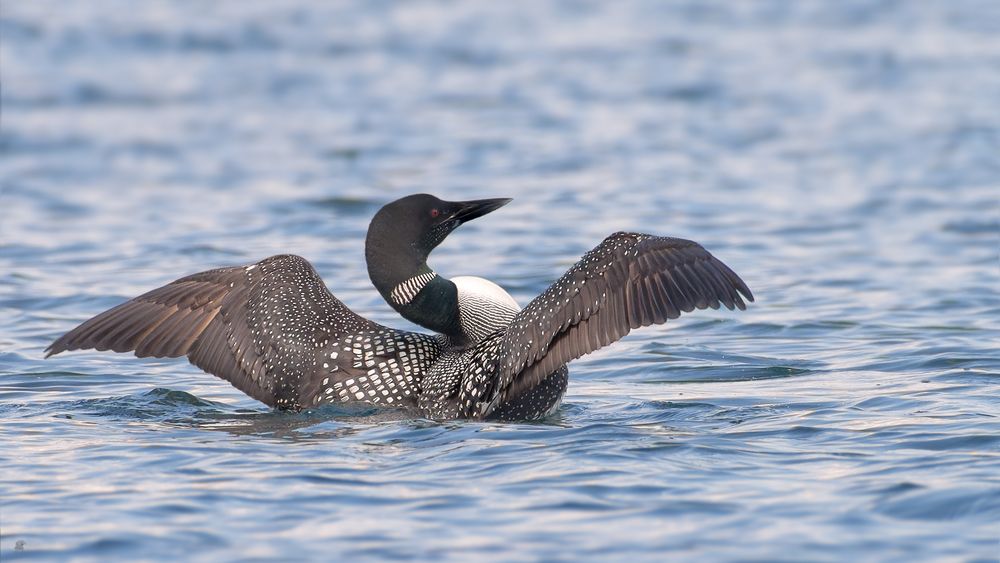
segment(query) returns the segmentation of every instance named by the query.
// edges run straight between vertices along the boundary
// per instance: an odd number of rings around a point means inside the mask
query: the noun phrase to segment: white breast
[[[460,276],[451,279],[457,289],[461,325],[467,335],[476,343],[496,331],[508,325],[521,308],[509,293],[496,284],[486,279],[472,276]]]

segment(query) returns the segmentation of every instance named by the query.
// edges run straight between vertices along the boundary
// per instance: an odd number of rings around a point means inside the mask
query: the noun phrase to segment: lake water
[[[998,560],[1000,549],[1000,6],[996,1],[356,2],[161,2],[4,2],[1,27],[0,199],[0,559],[95,560],[582,560]],[[415,191],[451,199],[514,197],[510,206],[459,229],[431,258],[437,272],[490,277],[525,304],[613,230],[631,230],[696,239],[740,273],[758,298],[746,312],[702,311],[645,330],[571,365],[570,389],[558,414],[540,424],[435,423],[366,408],[326,409],[296,414],[274,412],[185,362],[89,352],[41,359],[48,343],[89,316],[188,273],[292,251],[311,260],[334,293],[356,311],[385,324],[407,328],[368,284],[362,244],[369,219],[381,204]]]

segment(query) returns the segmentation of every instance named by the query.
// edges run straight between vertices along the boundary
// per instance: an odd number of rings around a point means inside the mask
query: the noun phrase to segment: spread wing
[[[546,376],[564,364],[618,340],[634,328],[663,323],[695,309],[718,308],[721,304],[730,309],[747,307],[743,299],[753,302],[751,290],[732,270],[697,243],[688,240],[633,233],[615,233],[589,252],[557,281],[519,313],[509,325],[500,349],[504,355],[499,365],[499,374],[482,396],[479,415],[486,415],[507,399],[535,386]]]
[[[96,316],[61,337],[48,347],[46,357],[65,351],[88,348],[121,352],[134,351],[137,357],[187,357],[191,363],[231,383],[246,394],[271,406],[298,408],[308,398],[298,396],[304,385],[321,374],[317,354],[323,343],[337,339],[342,335],[383,328],[355,314],[331,294],[309,262],[298,256],[281,255],[268,258],[253,265],[216,269],[185,277],[135,298]]]

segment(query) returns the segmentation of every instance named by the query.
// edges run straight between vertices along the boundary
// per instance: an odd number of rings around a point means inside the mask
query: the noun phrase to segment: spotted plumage
[[[450,280],[434,273],[426,264],[427,255],[457,226],[505,205],[509,200],[446,202],[425,194],[400,199],[379,210],[370,227],[365,249],[370,277],[385,300],[403,316],[437,334],[402,331],[379,325],[356,314],[330,293],[307,260],[293,255],[274,256],[251,265],[216,269],[188,276],[135,298],[90,319],[52,343],[47,355],[83,348],[134,353],[138,356],[187,357],[193,364],[229,382],[253,398],[281,409],[304,409],[327,403],[356,401],[415,409],[421,415],[436,419],[465,418],[519,420],[544,418],[559,405],[568,383],[567,362],[620,339],[633,328],[666,322],[696,308],[743,308],[754,298],[744,281],[696,242],[634,233],[617,233],[604,240],[523,310],[501,287],[481,278],[459,277]]]

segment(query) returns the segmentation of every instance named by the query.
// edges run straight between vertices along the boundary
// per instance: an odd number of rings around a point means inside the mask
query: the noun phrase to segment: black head
[[[415,252],[417,256],[423,259],[456,228],[465,222],[482,216],[501,207],[512,200],[508,198],[489,199],[457,202],[445,201],[429,194],[415,194],[394,201],[386,205],[378,211],[370,223],[366,243],[369,250],[374,245],[377,249],[387,251],[391,254]]]
[[[458,338],[462,338],[456,287],[450,280],[432,274],[426,260],[431,251],[445,239],[452,231],[465,222],[482,216],[501,207],[511,200],[506,198],[457,202],[445,201],[426,194],[416,194],[394,201],[381,208],[370,223],[366,243],[366,258],[369,275],[374,285],[386,301],[406,319],[440,333]],[[431,276],[417,293],[402,300],[392,292],[405,282],[419,275]]]

